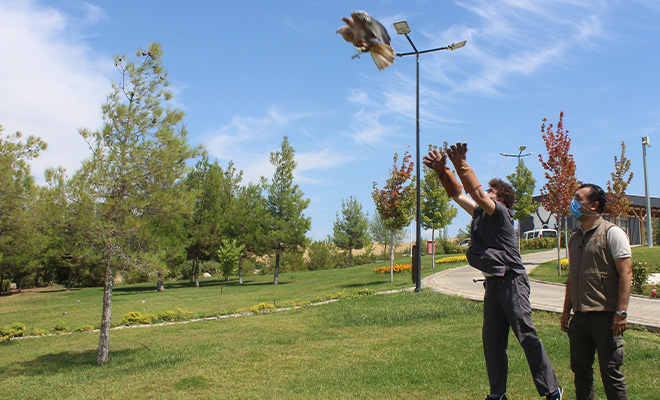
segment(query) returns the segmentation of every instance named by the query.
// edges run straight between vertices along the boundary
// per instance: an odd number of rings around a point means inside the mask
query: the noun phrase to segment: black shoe
[[[549,400],[562,400],[563,398],[563,388],[560,386],[555,392],[551,394],[546,396],[546,399]]]
[[[500,395],[502,396],[496,397],[491,396],[493,395],[488,395],[485,400],[508,400],[505,394]]]

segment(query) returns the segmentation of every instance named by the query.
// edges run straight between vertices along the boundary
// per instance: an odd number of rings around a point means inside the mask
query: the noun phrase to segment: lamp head
[[[651,147],[650,143],[650,139],[649,136],[646,136],[642,137],[642,144],[645,146]]]
[[[463,47],[466,45],[466,40],[464,40],[462,41],[457,43],[453,43],[447,47],[452,51]]]
[[[520,153],[521,152],[525,150],[526,148],[526,146],[525,145],[521,145],[519,148]]]
[[[404,35],[411,32],[411,31],[408,24],[406,20],[402,20],[404,21],[394,22],[393,24],[397,33],[399,34],[403,34]]]

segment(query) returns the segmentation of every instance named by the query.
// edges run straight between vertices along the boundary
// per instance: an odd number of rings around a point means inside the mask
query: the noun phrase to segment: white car
[[[463,239],[458,245],[458,246],[463,247],[469,247],[471,242],[471,239],[469,238],[465,238],[467,239]]]
[[[552,229],[537,229],[533,230],[530,230],[523,233],[522,238],[525,239],[533,239],[539,237],[557,237],[557,231]]]

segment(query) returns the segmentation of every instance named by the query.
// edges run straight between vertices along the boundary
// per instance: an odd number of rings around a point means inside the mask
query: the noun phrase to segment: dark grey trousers
[[[556,391],[559,385],[557,378],[534,326],[531,319],[530,290],[529,282],[526,273],[520,274],[509,271],[502,277],[488,277],[485,282],[484,317],[482,336],[487,370],[489,379],[491,394],[502,394],[506,393],[508,365],[507,347],[510,327],[524,350],[535,385],[540,396],[546,396]]]
[[[624,364],[623,335],[614,336],[612,330],[614,312],[591,312],[585,313],[577,312],[572,318],[569,325],[570,355],[571,368],[575,375],[576,400],[595,400],[593,366],[596,351],[598,354],[599,366],[606,395],[608,400],[623,400],[628,399],[627,386],[620,367]]]

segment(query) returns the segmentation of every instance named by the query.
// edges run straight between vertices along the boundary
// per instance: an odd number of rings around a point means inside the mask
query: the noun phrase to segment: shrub
[[[8,280],[4,280],[2,281],[2,285],[0,288],[0,292],[8,292],[11,284],[12,283]]]
[[[299,299],[295,299],[297,300],[289,301],[285,302],[284,307],[291,308],[306,306],[312,303],[309,301],[303,301]]]
[[[150,324],[157,319],[153,314],[143,314],[139,312],[128,312],[123,318],[120,322],[120,325],[127,325],[125,326],[138,325]]]
[[[49,335],[49,334],[48,330],[44,329],[36,328],[32,331],[31,335],[34,336],[44,336]]]
[[[307,267],[310,271],[334,268],[334,262],[333,255],[330,248],[331,245],[323,241],[314,241],[309,245],[308,250],[308,256]]]
[[[645,285],[651,272],[650,271],[648,263],[649,262],[633,261],[632,271],[633,273],[633,280],[632,285],[634,293],[642,293],[643,285]]]
[[[561,270],[565,271],[569,269],[569,262],[568,258],[562,258],[560,261],[560,266]]]
[[[660,296],[660,286],[659,288],[657,284],[649,285],[651,284],[645,284],[644,286],[643,284],[643,289],[641,294],[647,296],[654,298],[659,298]]]
[[[551,237],[540,237],[532,239],[522,239],[521,244],[521,249],[549,249],[557,247],[557,238]]]
[[[57,334],[63,334],[68,333],[71,331],[63,321],[59,321],[51,330],[52,333]]]
[[[78,333],[87,332],[92,332],[94,329],[94,327],[90,325],[84,325],[75,329],[74,332]]]
[[[276,309],[276,305],[264,302],[257,305],[250,308],[249,307],[249,312],[254,313],[262,313]]]
[[[0,326],[0,341],[5,340],[9,340],[15,337],[21,337],[24,335],[26,328],[24,324],[17,322],[15,322],[9,325]]]
[[[436,254],[463,254],[466,252],[467,248],[462,247],[455,243],[447,239],[438,239],[436,243]]]

